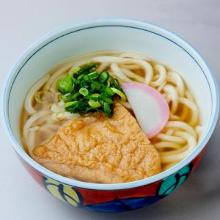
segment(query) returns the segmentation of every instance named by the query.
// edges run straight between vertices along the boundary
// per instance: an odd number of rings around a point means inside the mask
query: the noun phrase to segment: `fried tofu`
[[[68,124],[60,128],[54,136],[50,140],[45,143],[35,147],[31,153],[32,158],[48,169],[64,176],[88,182],[105,183],[117,183],[128,182],[142,179],[159,173],[161,170],[159,154],[155,148],[150,142],[138,124],[136,120],[128,110],[120,104],[116,103],[114,109],[114,113],[111,118],[107,118],[101,113],[97,113],[71,120]]]

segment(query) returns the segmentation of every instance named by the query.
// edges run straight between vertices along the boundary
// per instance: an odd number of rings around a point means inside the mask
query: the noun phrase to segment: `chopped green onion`
[[[73,101],[77,100],[80,95],[80,94],[81,93],[77,92],[73,94],[72,95],[72,101]]]
[[[64,107],[66,108],[76,106],[78,103],[78,101],[73,101],[65,103]]]
[[[83,80],[82,80],[79,82],[80,88],[89,88],[89,83]]]
[[[107,72],[102,72],[99,77],[100,82],[104,83],[105,82],[107,81],[109,77],[109,73]]]
[[[99,74],[95,71],[90,73],[89,72],[88,76],[90,80],[93,80],[98,78],[99,76]]]
[[[100,95],[101,94],[95,93],[89,96],[89,98],[93,100],[97,101]]]
[[[69,72],[69,74],[75,74],[79,72],[80,68],[81,67],[72,67]]]
[[[99,72],[97,70],[97,64],[93,62],[84,64],[78,67],[74,67],[70,70],[68,75],[61,79],[57,81],[57,89],[60,93],[59,95],[59,99],[63,100],[65,104],[64,106],[66,111],[73,113],[77,113],[84,114],[91,112],[102,111],[107,117],[111,117],[113,113],[113,106],[115,98],[119,97],[123,100],[126,100],[126,96],[123,92],[117,79],[113,78],[107,71]]]
[[[82,78],[87,82],[90,82],[90,79],[88,75],[86,75]]]
[[[127,100],[126,96],[123,92],[118,89],[111,87],[113,88],[111,88],[114,93],[120,96],[123,101],[126,101]]]
[[[64,102],[76,101],[81,94],[78,92],[73,94],[71,93],[64,94],[61,98]]]
[[[84,111],[87,106],[85,102],[81,101],[72,101],[74,102],[69,102],[65,104],[65,109],[70,112],[73,113],[80,113],[84,112]]]
[[[73,80],[72,76],[68,75],[63,78],[58,80],[57,84],[57,88],[59,92],[60,91],[63,94],[70,93],[73,89]]]
[[[83,75],[79,75],[77,78],[78,82],[79,81],[85,76]]]
[[[101,96],[100,99],[105,102],[109,104],[112,104],[113,102],[114,101],[110,98],[103,96]]]
[[[89,100],[88,103],[92,108],[97,108],[101,106],[102,105],[98,102],[100,101]]]
[[[91,83],[91,89],[94,91],[99,91],[102,87],[102,85],[98,82],[95,81]]]
[[[106,86],[103,92],[104,95],[112,97],[110,96],[113,96],[115,94],[111,88],[107,87]]]
[[[80,88],[79,93],[84,96],[87,96],[89,93],[88,89],[84,88]]]
[[[90,72],[93,68],[94,67],[96,67],[96,63],[92,62],[91,62],[84,64],[80,66],[79,74],[82,74],[86,72]]]
[[[63,95],[62,94],[61,99],[65,102],[73,101],[72,100],[72,94],[71,93],[67,93]]]
[[[104,114],[108,117],[110,117],[112,114],[111,108],[109,104],[108,103],[104,103],[103,110],[104,110]]]
[[[120,87],[118,80],[111,77],[110,83],[111,87],[114,87],[119,89]]]

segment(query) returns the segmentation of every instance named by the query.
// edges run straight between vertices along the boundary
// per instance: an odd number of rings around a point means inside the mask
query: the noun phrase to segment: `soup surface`
[[[192,94],[181,75],[165,65],[154,61],[142,54],[133,52],[100,51],[77,58],[70,59],[58,65],[32,86],[25,99],[21,117],[21,136],[24,147],[31,157],[45,167],[61,175],[89,182],[109,183],[128,182],[145,178],[156,174],[171,167],[188,156],[198,142],[201,132],[201,127],[199,117],[199,110]]]

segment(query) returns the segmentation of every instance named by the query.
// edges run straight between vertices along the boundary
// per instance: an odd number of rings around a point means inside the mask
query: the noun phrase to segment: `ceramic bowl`
[[[30,47],[18,60],[16,64],[12,67],[4,87],[2,103],[3,109],[3,118],[5,129],[12,144],[17,154],[28,171],[46,190],[59,199],[73,206],[96,211],[109,212],[116,212],[132,210],[149,205],[165,197],[170,194],[181,185],[198,165],[201,158],[204,152],[205,147],[212,134],[217,122],[219,106],[219,96],[216,82],[213,76],[202,57],[187,43],[179,37],[172,33],[157,26],[133,20],[115,19],[103,19],[69,26],[61,29],[53,33],[48,34]],[[201,139],[189,156],[170,169],[157,175],[134,182],[113,184],[106,184],[90,183],[72,179],[61,176],[48,170],[37,163],[25,152],[20,141],[19,128],[19,118],[25,95],[32,85],[52,67],[66,58],[100,50],[141,51],[151,58],[160,62],[168,65],[181,74],[192,91],[198,103],[201,113],[201,119],[203,126],[203,133]]]

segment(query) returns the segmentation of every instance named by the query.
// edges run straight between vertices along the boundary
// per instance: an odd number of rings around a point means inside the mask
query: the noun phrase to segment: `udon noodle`
[[[79,117],[79,114],[73,114],[65,111],[64,107],[64,103],[59,101],[59,94],[56,89],[56,83],[58,79],[67,74],[72,68],[89,61],[93,61],[98,63],[98,71],[107,70],[121,82],[126,82],[135,81],[145,83],[159,91],[164,97],[168,103],[170,110],[170,114],[169,121],[161,132],[150,140],[152,144],[156,147],[160,155],[163,171],[176,164],[187,156],[197,144],[201,131],[199,116],[199,111],[196,103],[194,97],[181,76],[176,72],[163,64],[153,61],[142,54],[130,52],[102,52],[92,54],[84,57],[66,62],[58,66],[43,77],[33,86],[27,95],[24,104],[24,108],[22,116],[22,139],[25,147],[28,152],[34,147],[42,143],[47,140],[56,132],[59,127],[71,119]],[[132,111],[129,103],[124,103],[124,106]]]

